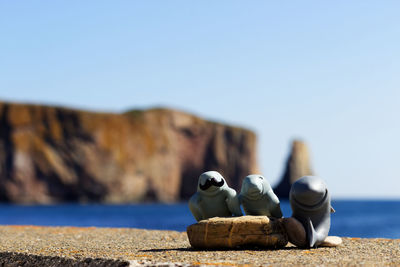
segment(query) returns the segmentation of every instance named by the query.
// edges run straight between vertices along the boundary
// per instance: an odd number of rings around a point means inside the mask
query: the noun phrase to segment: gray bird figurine
[[[239,195],[239,200],[243,207],[243,209],[246,215],[264,215],[270,217],[281,218],[282,214],[280,206],[280,202],[278,198],[274,193],[270,185],[266,179],[261,175],[249,175],[243,180],[240,194]]]
[[[331,204],[330,194],[325,183],[320,178],[313,176],[304,176],[293,183],[289,195],[290,204],[292,209],[292,217],[298,220],[304,228],[306,236],[305,242],[299,242],[295,240],[294,243],[299,246],[303,246],[311,248],[315,248],[322,244],[327,237],[330,229],[330,214],[334,211]],[[287,230],[290,232],[291,228]]]
[[[189,199],[189,206],[190,210],[197,221],[207,219],[213,217],[224,217],[241,216],[242,213],[236,191],[228,186],[221,174],[215,171],[209,171],[200,175],[198,182],[197,192]]]

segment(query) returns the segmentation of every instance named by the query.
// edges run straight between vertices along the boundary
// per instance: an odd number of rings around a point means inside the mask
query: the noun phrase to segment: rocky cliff
[[[278,198],[288,198],[291,186],[295,181],[303,176],[309,175],[313,175],[313,172],[311,168],[310,159],[308,150],[307,145],[303,142],[299,140],[292,141],[291,151],[287,160],[284,172],[282,177],[280,181],[277,186],[273,189]]]
[[[48,203],[72,201],[122,203],[144,201],[154,201],[171,202],[186,199],[196,190],[198,176],[204,171],[213,170],[221,172],[232,187],[239,189],[243,177],[257,171],[256,158],[256,135],[250,131],[204,120],[198,117],[178,111],[166,109],[137,110],[120,114],[98,113],[55,107],[6,103],[0,102],[0,201],[22,203]]]

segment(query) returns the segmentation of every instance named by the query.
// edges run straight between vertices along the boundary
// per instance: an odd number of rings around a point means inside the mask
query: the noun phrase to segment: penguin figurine
[[[291,236],[303,236],[298,233],[305,232],[305,240],[298,239],[290,240],[292,243],[300,247],[316,248],[322,244],[327,237],[330,229],[330,214],[335,211],[331,206],[331,201],[330,194],[323,180],[315,176],[304,176],[293,183],[289,195],[289,199],[292,210],[292,222],[294,226],[297,220],[297,224],[304,226],[304,230],[297,227],[298,231],[293,228],[295,227],[286,227],[290,239]]]
[[[200,175],[198,182],[197,192],[189,199],[189,206],[190,210],[197,221],[207,219],[213,217],[224,217],[241,216],[242,213],[236,191],[228,186],[221,174],[215,171],[209,171]]]
[[[246,176],[242,183],[241,191],[239,195],[239,200],[243,207],[243,209],[246,215],[264,215],[269,217],[282,218],[282,212],[280,206],[280,202],[278,198],[274,193],[270,185],[266,179],[262,175],[255,174]]]

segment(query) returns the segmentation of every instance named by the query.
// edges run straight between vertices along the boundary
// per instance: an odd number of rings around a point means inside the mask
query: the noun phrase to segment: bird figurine
[[[197,221],[207,219],[213,217],[224,217],[241,216],[242,213],[236,191],[228,186],[222,175],[216,171],[207,171],[200,175],[198,182],[197,191],[189,200],[189,207],[191,212]]]
[[[335,212],[331,205],[331,201],[330,194],[323,180],[315,176],[304,176],[293,183],[289,195],[289,199],[292,210],[292,216],[287,222],[293,227],[286,226],[290,242],[300,247],[315,248],[326,243],[330,227],[330,213]],[[300,224],[302,225],[304,229],[301,228]],[[296,224],[300,226],[295,227]]]
[[[243,209],[246,215],[264,215],[269,217],[282,218],[282,212],[280,206],[280,202],[278,198],[274,193],[268,181],[262,175],[254,174],[246,176],[242,183],[241,191],[239,195],[239,200],[243,207]]]

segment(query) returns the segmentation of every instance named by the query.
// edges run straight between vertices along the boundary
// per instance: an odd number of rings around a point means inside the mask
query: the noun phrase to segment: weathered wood
[[[282,222],[282,219],[270,219],[266,216],[242,216],[238,217],[230,217],[228,218],[216,217],[201,221],[195,224],[191,225],[187,228],[187,233],[191,246],[195,248],[233,248],[243,246],[252,246],[274,248],[284,247],[288,241],[287,235]]]

